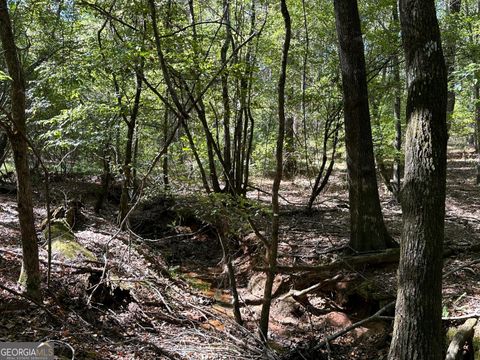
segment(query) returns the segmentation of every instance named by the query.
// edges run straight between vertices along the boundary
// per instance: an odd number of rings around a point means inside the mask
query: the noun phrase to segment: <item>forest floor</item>
[[[231,212],[231,239],[245,326],[236,325],[232,313],[230,291],[217,230],[219,215],[213,223],[199,208],[207,207],[189,194],[176,198],[150,198],[132,214],[131,231],[117,232],[114,199],[100,217],[91,211],[98,185],[81,179],[71,179],[52,184],[56,204],[61,205],[63,200],[81,197],[84,205],[73,228],[74,241],[82,246],[82,250],[69,260],[70,252],[55,251],[50,286],[46,293],[41,307],[20,296],[0,290],[0,341],[34,341],[55,340],[68,359],[73,348],[77,359],[329,359],[386,359],[392,330],[391,311],[385,319],[370,322],[314,351],[313,345],[351,324],[368,317],[395,298],[397,261],[387,261],[375,266],[352,266],[344,252],[348,239],[348,195],[344,171],[338,168],[312,213],[304,212],[311,185],[307,178],[282,182],[282,208],[279,265],[297,268],[280,274],[276,277],[271,315],[269,350],[263,346],[257,335],[264,276],[261,271],[263,250],[261,242],[242,218]],[[480,187],[474,186],[475,160],[472,152],[451,151],[448,166],[443,302],[446,328],[462,323],[461,317],[480,312],[480,263],[474,264],[480,257]],[[18,291],[16,281],[20,271],[21,252],[15,198],[13,194],[0,194],[0,285]],[[401,232],[401,207],[380,184],[383,214],[390,233],[398,242]],[[269,206],[271,180],[255,179],[256,190],[249,192],[248,197]],[[44,195],[39,188],[35,195],[35,215],[39,226],[45,218]],[[41,270],[46,277],[46,243],[39,227]],[[268,237],[267,217],[258,216],[253,219],[259,230]],[[307,266],[331,263],[344,265],[326,269],[305,271]],[[313,286],[312,290],[300,297],[296,292]]]

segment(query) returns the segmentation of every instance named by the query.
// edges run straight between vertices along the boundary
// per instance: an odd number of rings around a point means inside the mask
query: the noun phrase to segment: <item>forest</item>
[[[301,360],[309,359],[480,360],[480,0],[474,0],[26,0],[0,0],[0,359],[244,359]]]

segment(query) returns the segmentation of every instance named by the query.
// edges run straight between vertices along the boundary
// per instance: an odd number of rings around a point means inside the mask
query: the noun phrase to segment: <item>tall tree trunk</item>
[[[7,133],[4,133],[0,131],[0,166],[2,166],[5,160],[6,156],[8,152],[8,137]]]
[[[247,90],[245,112],[244,137],[244,157],[242,161],[244,168],[243,174],[242,189],[238,189],[238,192],[245,196],[246,194],[249,180],[250,164],[253,143],[254,127],[255,122],[251,110],[253,79],[253,70],[256,56],[255,55],[255,46],[253,42],[248,44],[245,60],[247,69],[243,75],[248,83]],[[256,18],[255,0],[252,0],[250,10],[250,31],[249,36],[253,36],[256,30],[255,26]],[[258,46],[258,39],[257,44]]]
[[[475,105],[475,128],[476,132],[475,141],[475,147],[477,154],[476,180],[476,185],[480,185],[480,71],[477,71],[476,78],[476,82],[474,87]],[[480,16],[480,0],[478,0],[477,3],[477,16]],[[477,41],[480,40],[480,35],[476,35]]]
[[[315,200],[320,194],[327,184],[333,169],[338,140],[338,133],[340,128],[338,111],[336,111],[328,116],[325,123],[323,140],[322,159],[320,169],[316,177],[315,181],[307,206],[307,211],[311,211]],[[332,144],[332,148],[330,156],[330,162],[327,168],[328,154],[328,142],[333,136]],[[332,131],[332,124],[334,128]]]
[[[309,165],[308,139],[307,130],[307,103],[306,99],[307,83],[308,62],[309,58],[310,42],[309,31],[307,17],[306,0],[302,0],[302,6],[303,24],[305,40],[304,41],[304,48],[302,64],[302,81],[301,108],[302,114],[303,136],[304,155],[305,161],[305,173],[308,178],[310,176]],[[312,205],[307,205],[309,210],[313,204],[312,200]]]
[[[243,126],[244,116],[245,94],[246,90],[245,83],[242,78],[239,85],[238,93],[239,92],[238,98],[240,106],[238,113],[235,119],[234,133],[233,142],[233,163],[234,181],[235,193],[237,193],[237,189],[240,189],[243,176],[243,168],[241,160],[241,152],[243,140]]]
[[[196,52],[193,56],[194,66],[194,74],[197,82],[193,85],[192,90],[190,90],[187,82],[182,78],[181,80],[187,93],[190,97],[193,104],[195,100],[193,94],[195,93],[198,100],[194,107],[199,118],[204,128],[206,139],[208,164],[208,168],[213,191],[217,193],[222,192],[218,178],[215,160],[214,143],[215,140],[211,134],[207,120],[205,106],[202,95],[199,90],[201,83],[200,79],[201,77],[201,71],[199,65],[201,60],[198,54]],[[195,15],[193,0],[189,0],[190,22],[192,27],[193,39],[198,44]]]
[[[382,152],[380,151],[374,152],[376,165],[380,174],[380,176],[388,190],[390,192],[395,196],[394,187],[392,186],[393,172],[385,163]],[[380,112],[379,106],[382,98],[371,101],[372,107],[372,118],[373,126],[381,131]],[[381,137],[380,146],[385,146],[382,135]],[[385,81],[386,71],[384,71],[383,79],[381,80]]]
[[[442,276],[445,203],[447,130],[446,119],[447,93],[447,76],[436,13],[434,0],[400,0],[400,15],[403,43],[406,61],[407,84],[408,88],[405,172],[402,192],[403,226],[398,275],[398,287],[394,331],[388,359],[397,360],[426,359],[441,360],[444,342],[441,320],[442,290]]]
[[[202,163],[197,150],[191,133],[187,123],[183,119],[182,124],[182,125],[189,143],[192,153],[199,169],[200,175],[201,175],[202,183],[207,194],[211,192],[207,177]]]
[[[476,174],[476,185],[480,185],[480,83],[479,85],[480,79],[480,75],[474,89],[475,97],[475,128],[476,140],[477,148],[476,146],[477,155],[478,161],[477,159]]]
[[[34,224],[31,183],[28,161],[28,147],[26,135],[25,92],[25,82],[23,70],[17,51],[8,9],[7,0],[0,0],[0,38],[9,75],[12,79],[11,86],[11,119],[13,123],[13,128],[9,136],[12,147],[17,177],[17,196],[18,210],[21,234],[23,257],[21,274],[19,280],[20,284],[25,287],[26,293],[30,296],[37,299],[41,299],[40,283],[41,279],[39,267],[37,238]]]
[[[216,146],[214,137],[211,132],[208,124],[206,115],[205,108],[202,98],[200,98],[195,108],[198,116],[204,128],[205,137],[207,148],[208,167],[209,171],[210,179],[212,185],[212,189],[215,193],[219,193],[222,191],[220,185],[218,177],[216,168],[215,155],[214,147]]]
[[[163,177],[164,186],[164,190],[167,191],[170,189],[169,170],[169,152],[167,147],[162,163]],[[163,144],[166,144],[168,138],[170,110],[166,105],[165,107],[164,119],[163,126]],[[165,97],[166,98],[168,98],[168,92]]]
[[[395,153],[393,166],[392,187],[395,196],[399,201],[399,194],[401,186],[402,168],[402,159],[401,155],[402,145],[402,132],[401,109],[402,85],[400,77],[400,64],[399,57],[396,52],[393,58],[393,73],[395,85],[394,117],[395,121],[395,139],[394,143]],[[393,20],[396,24],[399,21],[397,5],[395,4],[393,8]]]
[[[101,180],[101,188],[98,195],[94,208],[95,213],[98,214],[103,207],[105,200],[107,197],[112,177],[111,172],[111,160],[109,150],[110,152],[110,139],[105,146],[103,153],[102,161],[104,170]]]
[[[225,164],[225,171],[231,180],[233,177],[232,169],[231,150],[230,118],[231,117],[228,81],[228,72],[224,71],[221,75],[222,92],[223,112],[224,145],[223,150],[223,156]],[[221,49],[221,61],[224,65],[227,61],[227,55],[229,46],[232,41],[232,37],[230,25],[230,0],[223,0],[225,29],[225,39]],[[227,180],[227,193],[233,189],[228,189],[234,184],[230,184]]]
[[[133,158],[132,165],[132,181],[133,193],[135,194],[138,188],[138,183],[137,172],[138,166],[139,144],[139,139],[140,127],[138,123],[135,129],[134,140]]]
[[[266,272],[266,280],[264,290],[263,301],[260,318],[259,329],[259,334],[262,339],[266,341],[268,336],[269,319],[272,296],[273,283],[276,273],[279,235],[279,190],[282,178],[283,166],[283,151],[285,132],[285,124],[286,120],[285,113],[285,86],[286,82],[288,54],[290,46],[291,34],[291,22],[286,0],[281,0],[281,12],[284,20],[285,32],[285,38],[283,46],[281,69],[278,86],[278,134],[276,146],[276,172],[272,188],[272,210],[273,214],[272,221],[272,229],[271,238],[266,250],[266,261],[268,269]]]
[[[445,59],[447,71],[447,77],[449,82],[453,82],[453,73],[455,69],[456,51],[456,35],[452,33],[456,30],[456,26],[450,26],[450,40],[445,42]],[[455,101],[456,95],[454,89],[450,87],[448,90],[447,107],[447,127],[448,131],[450,130],[453,112],[454,111]],[[461,0],[448,0],[448,10],[451,16],[455,16],[460,12],[461,6]]]
[[[130,193],[129,193],[133,186],[133,177],[132,166],[134,151],[134,139],[136,126],[140,105],[140,99],[142,91],[143,75],[143,60],[141,60],[140,68],[136,70],[135,74],[136,84],[136,91],[133,106],[130,115],[130,119],[125,121],[127,125],[127,141],[125,149],[125,155],[123,171],[124,179],[121,196],[119,210],[118,223],[121,225],[129,210]],[[123,231],[126,225],[127,224],[123,223],[122,229]]]
[[[342,77],[344,100],[345,132],[349,181],[350,227],[350,246],[354,251],[362,252],[387,248],[392,243],[385,226],[381,211],[376,177],[368,99],[364,52],[357,1],[345,0],[335,0],[334,2]]]
[[[295,154],[295,131],[294,126],[295,124],[293,116],[286,119],[285,145],[285,160],[284,175],[286,178],[290,178],[294,177],[296,171],[297,165]]]

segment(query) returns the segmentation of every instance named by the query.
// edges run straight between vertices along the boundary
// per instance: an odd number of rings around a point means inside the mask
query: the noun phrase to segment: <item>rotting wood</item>
[[[463,354],[462,352],[464,344],[468,341],[472,339],[474,332],[474,327],[477,323],[477,319],[473,318],[469,318],[471,319],[466,320],[464,324],[458,327],[448,348],[445,360],[459,360],[463,358]]]

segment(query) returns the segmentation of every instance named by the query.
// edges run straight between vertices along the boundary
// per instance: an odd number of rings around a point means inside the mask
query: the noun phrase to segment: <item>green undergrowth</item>
[[[212,193],[207,195],[196,195],[186,198],[179,198],[173,208],[180,215],[192,216],[196,219],[206,224],[210,225],[218,231],[226,235],[239,235],[244,233],[252,232],[247,219],[256,218],[259,216],[266,216],[271,212],[270,208],[254,200],[248,199],[243,197],[220,193]]]

